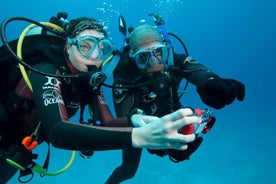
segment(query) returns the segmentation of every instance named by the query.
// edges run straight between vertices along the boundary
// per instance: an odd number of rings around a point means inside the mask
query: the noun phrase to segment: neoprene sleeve
[[[69,122],[69,118],[76,112],[79,107],[79,101],[75,100],[80,98],[78,93],[74,94],[63,91],[68,84],[64,81],[60,79],[45,76],[32,72],[30,74],[30,80],[32,84],[37,114],[37,118],[42,124],[42,128],[50,142],[56,147],[71,150],[83,150],[87,149],[98,150],[102,150],[119,149],[127,147],[132,147],[131,135],[132,131],[132,127],[119,128],[121,127],[108,127],[88,126],[77,123]],[[37,64],[36,68],[45,72],[56,73],[57,69],[54,65],[48,62]],[[67,96],[63,95],[67,93]]]
[[[174,56],[175,64],[178,68],[179,67],[182,72],[181,72],[180,76],[176,76],[180,79],[186,78],[188,81],[196,86],[197,86],[209,79],[211,77],[218,77],[212,70],[203,65],[197,61],[191,58],[191,60],[184,62],[184,59],[186,56],[182,54],[175,54]]]

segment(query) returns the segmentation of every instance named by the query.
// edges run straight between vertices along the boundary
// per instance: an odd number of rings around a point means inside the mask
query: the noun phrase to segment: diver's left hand
[[[213,78],[212,78],[197,87],[197,91],[199,94],[202,100],[205,104],[214,108],[217,109],[223,108],[225,106],[230,104],[236,99],[240,101],[244,101],[245,91],[245,85],[241,82],[237,80],[233,79]]]

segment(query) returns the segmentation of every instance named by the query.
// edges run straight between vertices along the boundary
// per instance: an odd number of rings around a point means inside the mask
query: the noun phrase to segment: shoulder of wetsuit
[[[120,59],[116,67],[113,72],[114,82],[115,83],[117,83],[123,79],[125,82],[130,84],[131,82],[132,81],[142,74],[141,72],[135,63],[133,59],[129,55],[129,48],[130,47],[126,46],[123,51]]]
[[[33,66],[38,63],[42,61],[46,61],[54,64],[58,68],[65,65],[65,61],[63,51],[65,43],[65,40],[60,37],[55,36],[51,35],[32,35],[25,37],[22,46],[22,57],[24,62],[31,66]],[[22,76],[18,67],[17,68],[18,61],[4,46],[0,46],[0,83],[1,87],[0,91],[1,99],[5,99],[7,92],[13,89],[19,80]],[[18,39],[9,42],[9,46],[16,54]]]
[[[52,62],[58,66],[60,66],[59,62],[64,60],[64,55],[63,51],[65,43],[65,41],[63,38],[51,35],[33,35],[29,36],[25,36],[22,46],[22,60],[31,66],[37,63],[38,61],[47,60]],[[9,62],[17,63],[16,59],[8,52],[4,46],[3,46],[1,47],[0,48],[0,63],[11,63]],[[9,45],[14,52],[16,53],[17,43],[18,43],[18,39],[9,42]]]
[[[187,56],[188,55],[183,54],[175,53],[174,54],[173,58],[174,56],[174,67],[181,67],[181,64],[182,66],[184,62]]]

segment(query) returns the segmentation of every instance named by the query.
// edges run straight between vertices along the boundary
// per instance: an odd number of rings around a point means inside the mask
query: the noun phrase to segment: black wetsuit
[[[33,89],[33,93],[28,87],[23,79],[17,80],[15,90],[8,92],[8,98],[1,100],[1,104],[8,112],[5,119],[0,125],[0,181],[5,183],[14,175],[17,170],[11,167],[5,160],[9,155],[14,145],[21,146],[21,141],[26,135],[30,135],[40,121],[41,123],[38,136],[39,142],[46,141],[59,148],[71,150],[106,150],[127,148],[132,146],[131,136],[132,126],[126,118],[120,118],[114,119],[107,105],[101,90],[93,90],[86,78],[67,79],[61,78],[57,78],[41,75],[34,72],[29,72],[29,78]],[[35,50],[33,53],[26,57],[33,61],[35,68],[42,71],[53,74],[62,73],[66,70],[70,75],[72,70],[68,66],[68,62],[65,57],[57,56],[59,67],[56,66],[57,61],[51,61],[56,57],[51,57],[49,53],[42,53],[49,48],[45,45],[42,51]],[[71,122],[69,119],[75,114],[81,105],[88,105],[89,105],[93,113],[92,122],[100,121],[102,126],[95,126],[82,124],[78,122]],[[58,50],[64,51],[63,47]],[[35,55],[40,55],[38,59]],[[32,44],[33,48],[36,45]]]
[[[151,77],[148,77],[141,72],[132,59],[128,57],[127,48],[125,48],[126,51],[122,57],[122,58],[114,71],[114,85],[122,86],[127,85],[127,86],[141,84],[146,81],[152,81],[152,83],[146,84],[141,86],[137,86],[133,88],[119,89],[114,88],[113,93],[114,105],[117,116],[120,117],[126,116],[128,113],[132,113],[133,109],[139,108],[149,115],[162,116],[172,112],[182,107],[177,93],[180,82],[184,79],[186,79],[195,86],[199,85],[212,77],[216,77],[217,75],[209,69],[196,61],[190,57],[186,58],[186,55],[174,54],[174,66],[166,68],[166,74],[157,73]],[[123,155],[122,164],[116,168],[106,182],[106,184],[116,184],[133,177],[137,170],[139,165],[142,149],[132,148],[122,149]],[[176,153],[176,160],[179,155],[182,160],[189,158],[189,155],[195,150],[191,150],[185,157],[185,152],[171,151]],[[160,156],[164,156],[163,152],[149,150],[151,154],[152,152]],[[198,140],[198,144],[195,149],[199,146],[202,140]]]

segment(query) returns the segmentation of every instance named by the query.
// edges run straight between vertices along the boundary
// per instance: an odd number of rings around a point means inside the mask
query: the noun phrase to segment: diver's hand
[[[192,141],[196,138],[194,134],[185,135],[178,133],[178,129],[186,125],[194,123],[200,123],[201,121],[200,117],[196,116],[193,116],[193,111],[188,108],[184,109],[181,109],[168,115],[161,117],[163,118],[152,119],[145,116],[143,120],[145,123],[149,121],[150,123],[144,125],[144,126],[137,128],[133,128],[132,137],[132,143],[133,147],[139,148],[162,149],[172,149],[183,150],[187,149],[187,143]]]
[[[233,79],[215,78],[210,78],[210,79],[203,83],[199,86],[197,86],[197,91],[201,98],[203,102],[207,105],[216,109],[220,109],[230,104],[236,99],[240,101],[243,101],[245,96],[245,85],[241,82],[237,80]]]
[[[140,127],[146,125],[146,124],[159,119],[159,118],[155,116],[143,115],[137,114],[135,114],[131,116],[131,121],[134,127]]]
[[[158,117],[154,116],[152,116],[146,115],[144,111],[138,108],[134,108],[134,109],[130,111],[127,115],[128,120],[130,121],[134,128],[135,127],[140,127],[145,125],[150,122],[158,119]]]

